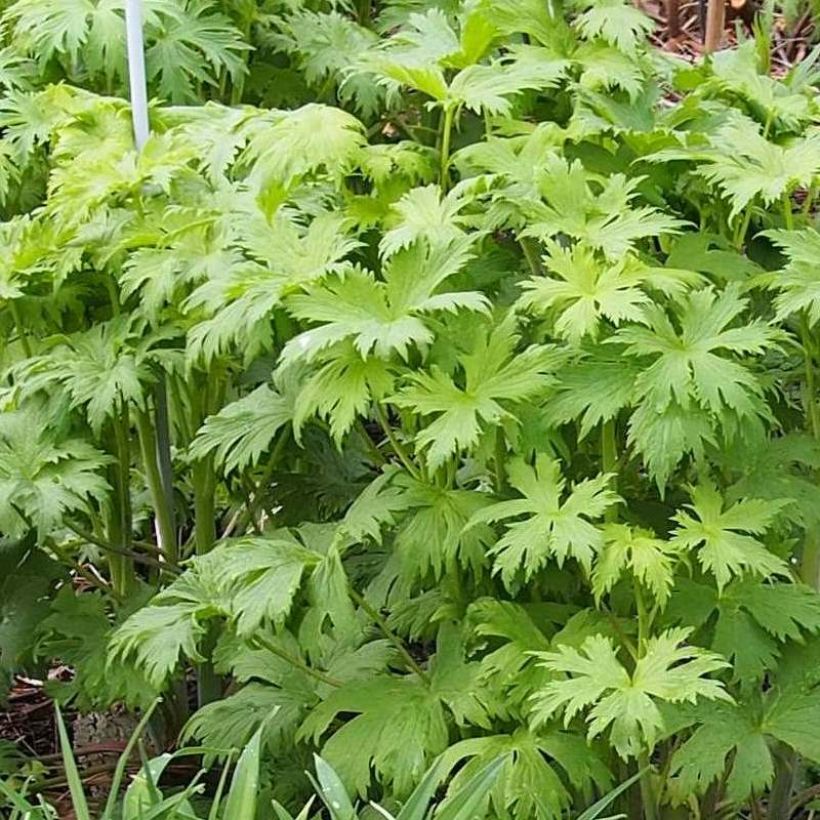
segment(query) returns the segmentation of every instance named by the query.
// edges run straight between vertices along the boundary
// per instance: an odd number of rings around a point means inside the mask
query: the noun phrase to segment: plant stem
[[[652,780],[652,775],[649,752],[648,750],[641,753],[638,757],[638,768],[645,771],[640,780],[640,786],[644,820],[657,820],[657,798]],[[634,594],[637,612],[638,630],[637,650],[639,659],[645,656],[648,633],[651,625],[647,616],[647,611],[642,588],[639,580],[634,580]]]
[[[27,358],[32,358],[33,352],[28,337],[25,331],[23,322],[19,307],[14,300],[10,300],[9,304],[14,321],[23,350]]]
[[[601,430],[601,450],[602,472],[613,476],[612,480],[617,491],[617,478],[618,458],[616,432],[614,419],[608,419],[602,423]],[[613,506],[606,511],[605,520],[609,522],[614,521],[617,515],[617,508]]]
[[[439,180],[442,190],[446,193],[449,187],[449,166],[451,139],[455,109],[451,106],[447,106],[444,111],[440,144],[440,176]]]
[[[383,617],[361,594],[352,588],[348,591],[352,599],[360,606],[379,628],[384,635],[396,648],[408,666],[425,684],[429,685],[430,680],[427,674],[409,653],[401,639],[396,633],[392,631]]]
[[[256,643],[260,647],[279,657],[306,674],[327,685],[337,688],[342,686],[343,682],[333,678],[307,664],[302,660],[281,649],[261,635],[255,635],[252,639],[252,643]]]
[[[805,389],[806,393],[805,400],[806,405],[805,409],[806,421],[807,426],[814,438],[820,440],[820,417],[818,413],[818,407],[814,360],[814,345],[808,320],[804,312],[800,320],[800,334],[803,350],[806,382]]]
[[[112,554],[109,559],[112,587],[121,598],[126,598],[135,580],[133,561],[126,556],[131,547],[132,529],[132,522],[130,496],[130,458],[128,409],[125,405],[113,422],[113,449],[116,461],[112,466],[112,484],[113,490],[110,507],[107,514],[108,543],[121,552]]]
[[[737,228],[734,239],[734,245],[738,250],[742,250],[749,228],[752,216],[752,206],[751,203],[746,206],[742,219]]]
[[[505,435],[503,428],[499,426],[496,430],[494,458],[495,490],[497,494],[503,494],[507,488],[506,463],[507,452]]]
[[[138,411],[136,415],[136,424],[146,480],[154,509],[157,540],[161,551],[171,563],[176,564],[178,560],[176,533],[172,514],[168,507],[158,462],[157,444],[147,411]]]
[[[174,497],[174,485],[171,455],[171,439],[170,418],[168,398],[169,397],[167,381],[164,373],[160,373],[154,392],[156,441],[156,454],[165,506],[169,520],[170,531],[173,535],[174,552],[178,559],[178,548],[175,518]]]
[[[379,402],[374,402],[375,413],[377,420],[390,443],[394,452],[403,465],[414,478],[419,479],[420,477],[418,469],[414,466],[401,442],[399,441],[391,427],[383,408]]]
[[[793,222],[793,213],[791,196],[786,192],[781,199],[781,203],[783,212],[784,224],[787,230],[793,230],[794,225]]]

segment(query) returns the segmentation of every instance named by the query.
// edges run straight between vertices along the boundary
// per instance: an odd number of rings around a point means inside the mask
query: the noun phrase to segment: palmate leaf
[[[597,558],[593,573],[593,590],[598,601],[609,592],[627,570],[650,591],[661,608],[668,601],[674,582],[674,572],[677,547],[675,543],[659,539],[651,531],[622,524],[611,523],[604,526],[604,545]]]
[[[804,314],[812,327],[820,321],[820,265],[817,260],[820,249],[820,235],[813,227],[796,231],[768,231],[764,233],[785,253],[788,261],[784,269],[766,277],[767,285],[771,290],[779,291],[774,303],[778,320],[782,320],[795,314]]]
[[[458,243],[465,235],[461,226],[462,220],[459,216],[459,212],[466,202],[456,189],[442,196],[441,189],[435,184],[410,190],[392,206],[392,213],[388,223],[390,229],[385,232],[378,246],[383,257],[387,259],[398,251],[409,247],[419,240],[426,240],[433,249],[450,245],[458,247]]]
[[[183,304],[183,309],[195,318],[201,309],[207,318],[198,320],[189,332],[187,355],[209,361],[235,344],[251,349],[245,353],[257,353],[271,344],[271,312],[282,306],[285,297],[324,277],[351,269],[345,258],[359,243],[348,235],[348,226],[343,219],[328,213],[320,214],[305,228],[288,214],[279,212],[261,238],[251,231],[240,240],[256,261],[249,261],[239,254],[228,256],[224,267],[207,267],[209,278],[193,291]]]
[[[65,514],[85,511],[90,503],[105,504],[110,487],[102,475],[109,458],[86,442],[76,438],[61,440],[49,415],[40,411],[36,406],[28,406],[16,411],[0,414],[0,529],[6,537],[20,537],[33,528],[42,541],[61,525]]]
[[[579,424],[579,437],[584,438],[602,423],[616,417],[623,408],[630,405],[634,391],[634,383],[639,373],[638,367],[631,361],[609,355],[609,351],[595,348],[591,354],[562,366],[556,374],[555,393],[550,396],[546,407],[549,418],[560,425],[574,421]]]
[[[546,347],[532,346],[519,354],[514,353],[519,341],[512,315],[481,338],[469,354],[462,356],[460,364],[464,375],[463,388],[449,375],[435,368],[430,373],[420,372],[411,376],[411,384],[389,400],[422,416],[431,415],[437,416],[416,436],[416,444],[426,452],[429,465],[435,470],[455,453],[475,447],[485,425],[495,425],[515,416],[509,406],[535,395],[549,383],[548,375],[554,363],[554,351]]]
[[[322,756],[331,763],[347,786],[364,795],[371,780],[371,767],[378,776],[390,779],[397,794],[406,795],[422,776],[430,760],[446,748],[449,736],[448,725],[454,718],[459,725],[468,721],[484,724],[484,711],[479,700],[482,690],[476,676],[479,667],[463,661],[463,648],[453,639],[452,630],[444,628],[440,634],[438,651],[431,662],[429,686],[416,675],[380,675],[337,688],[308,716],[299,732],[302,738],[312,737],[316,741],[329,730],[338,714],[347,712],[356,715],[337,729],[322,748]],[[349,754],[351,747],[358,750],[356,755]]]
[[[576,345],[585,336],[596,337],[604,319],[616,326],[628,321],[641,324],[646,321],[642,307],[651,303],[648,288],[679,294],[684,290],[687,281],[693,281],[693,275],[649,267],[630,254],[617,261],[610,261],[600,258],[590,247],[580,243],[570,248],[565,248],[550,239],[545,242],[547,252],[542,259],[547,275],[530,278],[521,284],[525,292],[517,304],[539,314],[554,312],[556,316],[554,324],[556,333]]]
[[[520,235],[535,237],[545,241],[563,234],[584,242],[592,248],[601,250],[607,257],[618,258],[633,250],[640,239],[677,232],[685,223],[650,206],[632,206],[641,179],[628,179],[619,173],[603,179],[587,173],[579,161],[569,161],[556,155],[548,155],[545,159],[545,168],[539,173],[539,191],[541,199],[521,202],[520,209],[528,224]]]
[[[762,135],[758,124],[746,117],[736,116],[716,131],[707,147],[697,146],[662,150],[651,157],[654,161],[689,160],[698,162],[696,173],[719,188],[731,205],[730,218],[735,218],[751,203],[758,199],[765,205],[770,205],[800,187],[809,187],[820,170],[820,134],[812,132],[781,145],[770,141]]]
[[[293,415],[294,431],[297,441],[301,441],[301,434],[306,421],[314,415],[329,420],[332,437],[339,445],[359,417],[366,415],[372,401],[380,401],[391,392],[394,384],[394,371],[389,363],[381,359],[372,357],[364,358],[349,340],[331,347],[318,355],[318,369],[307,377],[295,401]]]
[[[783,506],[782,502],[753,499],[742,499],[727,507],[717,488],[707,483],[702,483],[691,490],[692,504],[687,506],[691,512],[679,511],[674,518],[678,525],[673,534],[673,543],[677,549],[696,552],[696,557],[704,571],[714,576],[719,590],[724,588],[733,578],[749,573],[764,577],[775,575],[788,575],[788,567],[782,559],[772,553],[754,536],[763,534],[772,524]]]
[[[695,794],[700,795],[716,780],[727,773],[726,794],[731,803],[742,803],[753,793],[762,794],[773,782],[778,742],[794,749],[809,761],[820,762],[820,692],[795,686],[774,687],[762,695],[755,692],[736,704],[720,703],[701,704],[694,710],[686,712],[701,723],[693,734],[672,756],[672,792],[682,798]]]
[[[729,665],[720,656],[697,647],[687,646],[685,642],[690,630],[671,629],[647,641],[644,653],[631,674],[620,662],[610,639],[599,635],[588,638],[579,649],[560,645],[555,652],[537,653],[548,670],[567,675],[566,679],[549,682],[536,694],[532,725],[540,726],[557,714],[563,713],[566,726],[578,714],[587,710],[588,734],[591,739],[608,731],[611,744],[623,759],[635,756],[644,750],[651,750],[664,726],[659,703],[695,702],[700,699],[732,701],[720,682],[707,676]]]
[[[227,17],[213,10],[213,4],[207,0],[182,0],[176,3],[165,0],[148,0],[145,4],[146,59],[148,76],[161,96],[178,103],[195,101],[201,84],[214,84],[219,73],[225,71],[236,79],[246,70],[242,57],[249,48],[236,28]],[[7,10],[8,19],[13,22],[15,38],[25,52],[45,66],[57,55],[74,80],[81,80],[83,69],[94,76],[122,82],[126,74],[125,54],[124,7],[123,0],[74,0],[56,5],[43,0],[19,0]]]
[[[521,569],[526,581],[542,569],[550,558],[554,558],[560,567],[570,557],[589,570],[594,555],[601,549],[604,540],[602,531],[591,522],[602,517],[606,511],[619,501],[617,494],[608,487],[610,476],[604,475],[579,482],[566,493],[566,481],[561,472],[560,464],[545,454],[538,454],[534,468],[521,459],[510,462],[508,473],[509,482],[524,498],[497,502],[474,514],[468,525],[486,524],[526,515],[522,520],[506,524],[505,533],[492,550],[494,557],[494,572],[500,573],[505,584],[510,587]]]
[[[708,287],[691,292],[681,302],[678,331],[666,312],[655,306],[645,308],[647,328],[632,326],[618,330],[613,340],[625,344],[627,355],[651,358],[651,363],[636,380],[637,398],[660,412],[674,402],[687,410],[694,404],[716,413],[728,409],[743,417],[764,413],[760,402],[761,388],[756,376],[736,358],[745,354],[758,355],[775,347],[780,334],[761,320],[755,318],[741,326],[732,326],[749,306],[738,285],[730,285],[720,293]]]
[[[434,34],[421,45],[418,39],[407,47],[407,32],[402,32],[382,49],[371,53],[362,61],[362,69],[371,72],[388,88],[408,87],[432,98],[432,104],[451,110],[467,108],[477,113],[509,115],[513,98],[526,90],[546,90],[556,87],[562,80],[569,66],[567,61],[542,48],[516,45],[510,46],[505,57],[487,64],[474,63],[463,66],[465,54],[458,54],[459,44],[455,37],[444,42]],[[462,69],[448,82],[444,71],[449,62],[462,63]],[[441,18],[440,12],[430,11],[427,16],[429,23],[435,15]],[[419,15],[413,15],[417,25],[426,20]]]
[[[465,237],[457,242],[433,246],[419,240],[406,250],[393,254],[385,263],[382,271],[384,281],[380,281],[369,271],[354,269],[342,275],[305,289],[305,293],[291,297],[287,304],[289,312],[299,319],[322,324],[289,340],[282,354],[283,363],[312,359],[330,346],[349,340],[363,358],[372,353],[387,360],[394,351],[406,360],[411,346],[425,346],[433,341],[433,334],[424,321],[424,315],[440,311],[454,312],[460,309],[483,311],[487,308],[486,296],[475,291],[439,291],[444,282],[463,268],[471,254],[469,239]]]
[[[367,117],[372,116],[385,102],[385,96],[381,89],[366,78],[349,69],[357,63],[361,56],[378,42],[378,37],[373,31],[358,24],[336,11],[316,12],[305,9],[298,9],[276,22],[280,33],[274,37],[274,42],[291,55],[299,64],[308,83],[314,86],[326,81],[330,77],[334,78],[337,88],[337,95],[341,102],[351,102],[355,109]]]
[[[645,42],[647,36],[654,28],[654,22],[644,12],[621,0],[597,0],[597,2],[586,2],[577,4],[587,7],[575,18],[574,25],[583,37],[590,40],[599,38],[626,54],[631,56],[635,54],[639,45]]]
[[[73,407],[83,407],[93,431],[99,432],[105,421],[126,406],[144,407],[146,388],[156,379],[151,366],[156,357],[151,351],[151,345],[159,339],[143,336],[144,322],[125,316],[95,325],[91,329],[57,339],[57,344],[49,352],[24,362],[19,369],[19,375],[30,391],[64,389]]]
[[[267,537],[249,537],[225,540],[209,553],[195,559],[188,570],[121,625],[114,634],[111,643],[111,662],[131,660],[144,671],[152,685],[159,689],[174,672],[181,657],[202,662],[199,643],[207,633],[209,621],[222,617],[234,624],[239,635],[244,637],[254,632],[265,622],[281,625],[288,615],[303,578],[313,568],[321,565],[321,557],[287,533]]]
[[[221,566],[217,552],[199,558],[191,568],[152,599],[151,603],[131,615],[114,633],[109,643],[109,663],[134,663],[143,673],[151,685],[160,690],[176,670],[181,657],[198,662],[205,661],[198,646],[206,633],[209,621],[229,612],[229,602],[224,590],[219,572]]]
[[[667,611],[671,621],[699,628],[710,623],[716,614],[711,647],[733,662],[734,679],[747,684],[761,680],[766,673],[775,669],[787,642],[803,644],[808,634],[816,634],[820,626],[820,600],[815,592],[802,584],[781,582],[760,582],[757,578],[735,581],[719,592],[712,586],[679,577]]]
[[[450,747],[441,758],[446,769],[467,758],[469,762],[459,770],[452,782],[451,788],[456,789],[490,761],[502,757],[506,760],[497,782],[490,794],[490,802],[498,816],[517,816],[546,820],[558,820],[572,803],[570,788],[584,791],[593,786],[604,790],[611,783],[611,777],[605,765],[582,738],[565,732],[553,731],[538,733],[522,727],[510,734],[500,734],[462,740]]]
[[[312,103],[291,111],[256,111],[249,113],[239,130],[248,140],[247,147],[240,157],[241,164],[252,168],[248,179],[254,186],[263,189],[269,186],[288,186],[307,174],[322,171],[339,176],[356,164],[365,143],[364,128],[359,120],[338,108]]]
[[[267,385],[262,385],[249,394],[227,405],[215,415],[208,417],[191,444],[189,454],[192,459],[201,459],[214,452],[216,464],[221,465],[226,473],[255,465],[261,456],[268,448],[279,430],[290,422],[293,416],[291,402],[279,392]]]
[[[407,513],[396,530],[394,545],[403,575],[409,580],[423,579],[429,573],[438,580],[448,571],[456,571],[456,567],[471,568],[478,574],[486,561],[486,552],[493,539],[492,528],[478,525],[464,529],[474,514],[489,503],[483,495],[465,489],[444,489],[402,473],[394,479],[393,486],[401,489],[401,499]]]

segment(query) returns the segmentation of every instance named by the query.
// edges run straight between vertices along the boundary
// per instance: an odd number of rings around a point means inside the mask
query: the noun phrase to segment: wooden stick
[[[725,0],[708,0],[705,41],[704,42],[704,53],[711,53],[719,49],[723,39],[725,23]]]
[[[678,37],[681,31],[680,23],[679,0],[667,0],[667,34],[670,39]]]

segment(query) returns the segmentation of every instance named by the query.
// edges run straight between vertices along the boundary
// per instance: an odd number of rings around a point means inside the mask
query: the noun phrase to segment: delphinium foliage
[[[771,79],[765,33],[693,68],[647,46],[650,20],[625,0],[338,3],[147,0],[145,27],[153,136],[137,154],[126,100],[122,2],[20,0],[5,7],[0,65],[0,237],[0,402],[0,664],[5,675],[62,661],[76,671],[50,692],[80,709],[145,708],[162,693],[161,716],[170,734],[227,754],[261,731],[261,790],[296,810],[312,788],[303,773],[318,751],[352,794],[400,806],[435,760],[454,791],[501,759],[486,808],[494,820],[554,820],[571,816],[637,771],[643,772],[628,809],[632,818],[791,816],[820,760],[820,411],[817,400],[820,245],[814,210],[820,167],[815,58]],[[197,683],[197,708],[190,710],[184,681]]]

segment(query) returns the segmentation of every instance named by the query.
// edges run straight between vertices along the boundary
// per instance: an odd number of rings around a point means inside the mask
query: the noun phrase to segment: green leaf
[[[224,820],[255,820],[257,808],[257,797],[259,789],[261,744],[262,731],[261,727],[255,734],[240,756],[232,779],[223,814]]]
[[[80,777],[70,740],[67,733],[63,717],[59,707],[55,707],[57,727],[62,758],[68,785],[71,796],[73,810],[77,820],[92,820],[84,790],[83,782]]]
[[[650,591],[661,608],[668,602],[674,582],[674,573],[677,548],[675,543],[661,540],[650,531],[621,524],[610,523],[604,526],[604,544],[594,566],[592,588],[598,601],[609,592],[627,570]]]
[[[357,820],[357,816],[343,783],[331,766],[318,755],[314,755],[314,763],[318,780],[317,789],[322,800],[327,807],[332,820]]]
[[[189,454],[192,459],[202,459],[214,452],[216,463],[223,466],[225,472],[240,471],[257,463],[261,455],[267,451],[277,432],[291,420],[292,409],[287,398],[267,385],[262,385],[249,394],[227,405],[216,414],[207,418],[191,444]]]
[[[619,501],[619,497],[609,488],[610,476],[604,475],[579,482],[566,493],[566,481],[561,472],[560,464],[545,454],[538,454],[534,468],[518,458],[508,466],[508,482],[524,497],[498,502],[474,514],[468,526],[526,516],[523,520],[507,524],[505,533],[492,550],[495,557],[494,571],[500,573],[506,585],[511,585],[520,569],[528,580],[543,568],[551,557],[561,566],[569,558],[575,558],[583,567],[590,569],[594,555],[604,546],[603,532],[592,523]]]
[[[705,572],[713,574],[720,591],[734,578],[749,572],[764,577],[790,574],[784,561],[772,553],[754,536],[765,533],[780,512],[783,503],[753,499],[742,499],[727,507],[716,487],[704,482],[692,489],[692,505],[687,505],[694,515],[683,511],[677,513],[674,519],[679,525],[673,534],[673,544],[682,550],[695,551],[697,559]]]
[[[533,726],[542,725],[555,715],[562,713],[567,727],[576,715],[587,710],[588,736],[593,739],[608,730],[611,744],[624,760],[653,748],[664,725],[659,703],[695,702],[698,698],[731,701],[721,682],[706,676],[729,666],[720,656],[702,649],[684,644],[690,630],[672,629],[647,640],[645,651],[631,674],[620,662],[610,639],[599,635],[588,638],[579,649],[560,645],[556,651],[536,653],[546,668],[554,672],[566,674],[566,678],[548,683],[537,693],[533,715]]]
[[[435,368],[430,373],[420,372],[411,375],[411,384],[389,401],[423,416],[436,415],[423,429],[416,438],[417,445],[425,451],[430,467],[434,470],[457,452],[474,449],[485,426],[493,426],[516,416],[509,405],[533,396],[546,386],[553,356],[550,348],[533,346],[516,355],[515,350],[519,339],[512,319],[508,319],[480,339],[460,362],[464,377],[463,388],[449,375]]]

